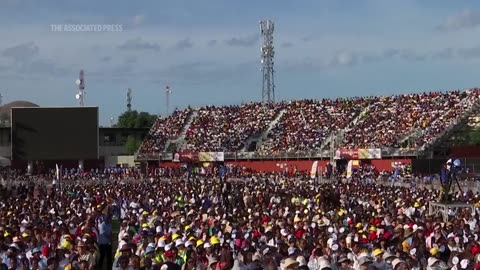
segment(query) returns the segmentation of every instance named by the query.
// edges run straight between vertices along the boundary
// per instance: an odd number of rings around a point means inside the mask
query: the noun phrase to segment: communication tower
[[[265,102],[270,103],[275,101],[275,94],[274,71],[274,50],[273,41],[274,23],[269,20],[260,21],[260,26],[261,34],[263,38],[263,43],[261,49],[262,79],[262,101]]]
[[[127,104],[127,110],[130,111],[131,111],[132,94],[132,91],[129,87],[127,90],[127,98],[126,96]]]
[[[78,92],[75,97],[78,101],[80,106],[84,106],[85,104],[85,86],[84,71],[82,70],[80,70],[79,78],[76,81],[76,83],[78,87]]]

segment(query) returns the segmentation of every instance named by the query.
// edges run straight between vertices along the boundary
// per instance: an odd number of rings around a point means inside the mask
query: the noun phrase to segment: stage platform
[[[472,204],[459,203],[451,202],[453,203],[448,203],[430,202],[429,205],[429,214],[430,216],[434,215],[441,214],[445,223],[449,222],[448,221],[448,215],[449,211],[452,211],[454,215],[458,215],[457,214],[458,211],[463,209],[470,208],[473,213],[475,210],[475,206]]]

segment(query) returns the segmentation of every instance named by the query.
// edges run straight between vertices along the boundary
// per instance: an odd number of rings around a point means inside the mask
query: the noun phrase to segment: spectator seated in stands
[[[251,136],[260,134],[267,129],[269,124],[279,112],[281,107],[281,103],[264,105],[260,103],[250,103],[239,106],[224,106],[220,107],[210,106],[199,108],[198,115],[194,120],[186,134],[187,150],[198,151],[237,151],[241,150],[245,147],[245,143]]]
[[[425,143],[432,140],[442,131],[451,125],[456,118],[470,108],[475,101],[478,100],[478,90],[464,92],[454,91],[443,93],[434,92],[419,94],[410,94],[395,96],[375,98],[364,115],[359,120],[356,124],[346,129],[343,147],[356,148],[400,147],[399,142],[416,133],[420,134],[420,138],[415,145],[410,145],[410,147],[420,147]]]
[[[262,155],[271,155],[278,152],[299,153],[307,151],[318,151],[328,149],[331,142],[330,138],[333,132],[342,131],[343,141],[339,146],[346,148],[400,148],[405,146],[407,141],[410,148],[420,148],[428,146],[470,111],[479,99],[480,93],[479,88],[466,91],[435,92],[416,94],[406,94],[394,96],[373,97],[342,99],[302,100],[269,104],[255,103],[227,106],[208,106],[200,108],[185,133],[185,144],[182,150],[215,152],[216,151],[231,152],[246,151],[248,140],[254,136],[261,138],[256,151]],[[140,154],[152,154],[164,151],[167,140],[177,138],[180,134],[180,130],[185,127],[186,120],[193,110],[189,108],[181,111],[177,110],[170,117],[157,119],[140,150]]]
[[[192,111],[191,107],[186,109],[181,111],[179,110],[175,110],[172,115],[165,118],[158,118],[155,122],[153,126],[150,130],[139,151],[140,154],[147,154],[158,153],[163,151],[167,140],[171,139],[175,139],[179,134],[181,129],[184,125],[188,116]]]
[[[260,148],[261,153],[268,154],[273,151],[288,151],[286,152],[299,151],[318,150],[327,136],[333,131],[344,128],[352,122],[356,115],[360,113],[365,106],[365,100],[360,98],[353,99],[339,99],[333,100],[325,99],[320,101],[308,100],[292,101],[286,107],[286,111],[280,120],[270,133],[267,140]]]

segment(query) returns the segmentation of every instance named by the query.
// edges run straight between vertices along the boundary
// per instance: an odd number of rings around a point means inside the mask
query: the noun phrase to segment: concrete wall
[[[9,146],[0,146],[0,156],[8,158],[11,158],[11,147]]]
[[[115,156],[125,155],[127,152],[127,150],[125,146],[100,146],[99,149],[100,153],[100,157]]]
[[[127,164],[127,165],[131,167],[135,166],[134,156],[133,155],[131,156],[105,156],[105,166],[108,167],[113,167],[117,165]]]

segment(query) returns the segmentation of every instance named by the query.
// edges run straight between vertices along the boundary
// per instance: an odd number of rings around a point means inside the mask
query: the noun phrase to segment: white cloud
[[[241,47],[249,47],[255,45],[259,40],[260,36],[257,34],[253,34],[253,35],[242,37],[236,37],[226,40],[225,43],[226,45],[234,47],[234,46]]]
[[[189,38],[187,38],[185,39],[179,40],[179,41],[175,43],[171,49],[175,50],[176,51],[182,51],[186,49],[192,48],[194,44],[193,43]]]
[[[11,47],[8,48],[3,51],[2,56],[13,59],[16,61],[22,61],[30,59],[38,55],[39,51],[39,48],[33,41],[31,42],[21,44]]]
[[[140,37],[136,37],[138,38],[133,38],[126,41],[122,44],[116,47],[119,49],[123,50],[142,51],[149,50],[156,51],[160,51],[161,47],[158,43],[152,42],[152,43],[145,41]]]
[[[337,65],[342,66],[349,66],[355,64],[357,61],[357,56],[355,53],[343,51],[334,56],[332,63],[332,65],[337,66]]]
[[[437,27],[438,30],[445,31],[454,31],[464,29],[468,29],[477,27],[480,23],[480,11],[472,10],[465,10],[461,12],[452,16],[448,17],[446,21]]]

